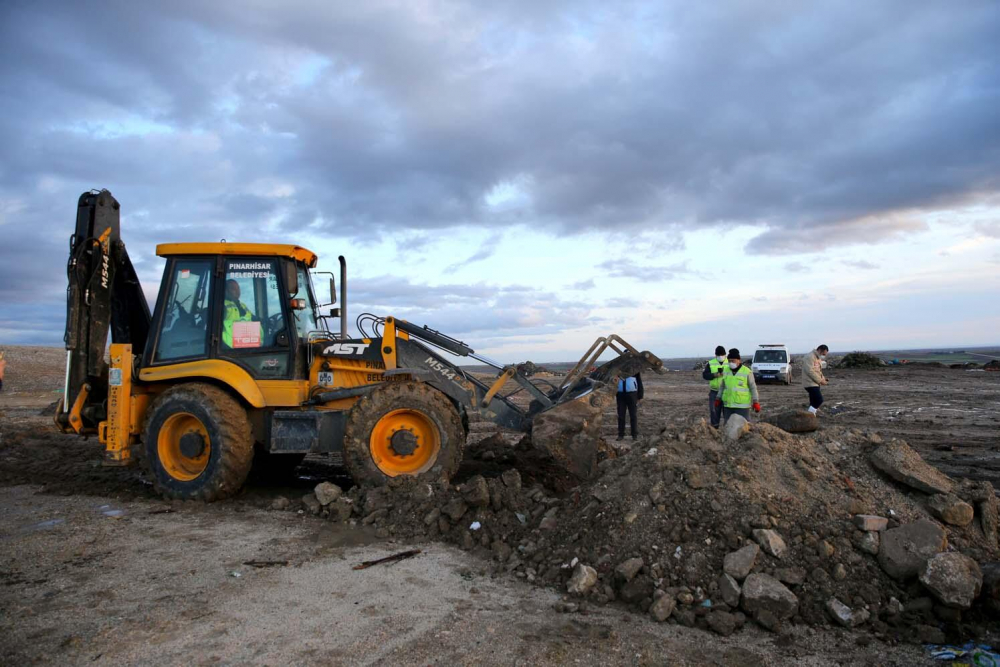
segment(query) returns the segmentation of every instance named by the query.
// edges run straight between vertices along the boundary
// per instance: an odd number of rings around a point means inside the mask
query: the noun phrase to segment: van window
[[[787,351],[783,350],[757,350],[752,363],[787,363]]]

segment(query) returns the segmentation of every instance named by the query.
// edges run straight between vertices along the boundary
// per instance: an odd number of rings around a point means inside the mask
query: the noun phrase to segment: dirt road
[[[488,577],[486,564],[451,546],[381,540],[362,528],[333,524],[310,516],[266,509],[278,494],[296,499],[325,477],[343,483],[342,473],[319,460],[307,462],[292,486],[250,485],[239,498],[209,506],[159,501],[138,471],[100,467],[100,444],[54,433],[42,409],[59,395],[61,350],[13,350],[0,405],[0,663],[6,664],[531,664],[921,664],[927,661],[920,647],[883,644],[862,633],[798,626],[779,636],[752,628],[728,638],[651,620],[612,606],[567,615],[553,611],[560,595],[509,576]],[[951,473],[999,479],[996,407],[1000,401],[1000,375],[946,370],[896,369],[885,372],[833,372],[827,396],[831,409],[824,419],[903,436]],[[648,378],[640,429],[651,435],[669,421],[686,419],[705,408],[706,387],[694,371]],[[765,411],[800,403],[804,391],[798,385],[761,388]],[[412,548],[424,553],[398,564],[354,572],[354,563]],[[287,563],[257,568],[250,561]],[[607,420],[606,435],[614,436],[614,419]],[[948,453],[934,449],[947,443],[955,447]]]

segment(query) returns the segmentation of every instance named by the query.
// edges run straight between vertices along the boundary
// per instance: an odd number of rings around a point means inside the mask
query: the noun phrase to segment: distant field
[[[914,350],[875,351],[876,355],[887,361],[894,359],[904,359],[915,362],[939,362],[945,364],[960,364],[972,362],[978,364],[988,363],[991,359],[1000,359],[1000,348],[994,347],[990,348],[969,348]]]
[[[849,352],[858,351],[870,352],[887,361],[895,359],[905,359],[912,362],[939,362],[947,365],[954,364],[974,363],[982,365],[993,359],[1000,359],[1000,345],[991,347],[966,347],[901,350],[843,350],[830,352],[832,357],[839,357]],[[663,358],[664,364],[670,370],[693,370],[697,364],[705,363],[706,357]],[[556,373],[563,373],[571,369],[575,362],[544,362],[538,364]],[[473,372],[490,372],[490,367],[479,365],[470,365],[462,367]],[[793,362],[802,356],[803,352],[792,352]],[[745,361],[749,362],[754,352],[750,351]]]

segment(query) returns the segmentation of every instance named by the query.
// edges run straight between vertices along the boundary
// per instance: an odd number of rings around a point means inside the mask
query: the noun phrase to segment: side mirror
[[[334,304],[337,302],[336,295],[337,293],[335,280],[333,276],[331,275],[329,282],[330,295],[329,300],[329,304]]]
[[[284,262],[285,272],[285,279],[287,290],[290,295],[296,295],[299,291],[297,267],[294,262],[287,261]]]

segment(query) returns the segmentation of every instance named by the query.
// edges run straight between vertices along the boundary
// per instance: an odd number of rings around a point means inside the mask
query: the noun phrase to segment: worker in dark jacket
[[[617,389],[618,441],[623,440],[625,431],[625,414],[627,410],[630,417],[630,430],[632,439],[636,440],[638,436],[637,409],[638,401],[643,398],[643,387],[640,373],[626,377],[619,377],[617,383]]]
[[[723,375],[723,371],[726,367],[727,361],[726,350],[722,345],[715,347],[715,354],[716,356],[706,362],[703,372],[703,379],[709,382],[709,403],[710,423],[712,427],[717,429],[720,425],[721,413],[721,407],[715,406]]]

